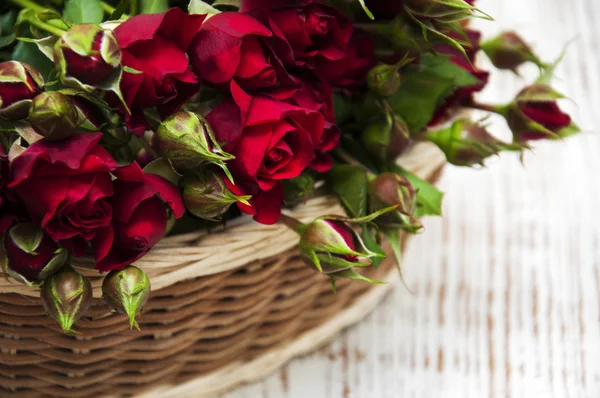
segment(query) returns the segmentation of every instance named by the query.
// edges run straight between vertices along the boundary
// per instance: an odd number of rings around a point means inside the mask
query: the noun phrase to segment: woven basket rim
[[[146,256],[134,263],[145,271],[150,278],[153,290],[161,289],[181,281],[228,271],[241,267],[255,261],[261,261],[271,258],[292,248],[297,244],[298,239],[296,234],[283,225],[262,225],[255,222],[248,216],[243,216],[224,226],[211,231],[201,231],[163,238]],[[418,143],[399,159],[399,164],[419,176],[424,178],[445,163],[445,157],[437,147],[430,143]],[[309,221],[319,216],[344,213],[336,197],[316,197],[287,213],[303,221]],[[101,285],[103,276],[93,269],[93,259],[86,257],[73,259],[73,266],[90,279],[94,292],[94,297],[101,297]],[[8,278],[0,278],[0,293],[16,293],[29,296],[38,296],[38,291]]]

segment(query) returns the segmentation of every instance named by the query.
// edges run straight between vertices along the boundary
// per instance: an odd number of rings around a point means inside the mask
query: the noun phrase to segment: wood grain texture
[[[440,186],[447,192],[443,219],[426,219],[426,233],[412,241],[404,265],[406,281],[415,295],[400,287],[369,317],[322,350],[295,361],[264,381],[235,390],[221,398],[439,398],[538,398],[600,398],[600,137],[596,133],[600,118],[600,0],[479,0],[478,6],[493,15],[497,22],[476,21],[487,37],[505,29],[517,29],[534,44],[545,60],[557,57],[565,43],[572,39],[567,56],[557,72],[556,88],[575,100],[565,105],[586,133],[565,142],[543,143],[525,157],[525,168],[515,156],[508,155],[492,161],[485,170],[448,169]],[[523,81],[507,73],[497,73],[481,97],[482,101],[508,102],[524,84],[535,79],[535,68],[525,69]],[[502,120],[495,119],[494,133],[506,137],[510,134]]]

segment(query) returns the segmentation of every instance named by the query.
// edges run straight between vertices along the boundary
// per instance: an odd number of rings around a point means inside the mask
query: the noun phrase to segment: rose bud
[[[515,141],[519,142],[531,140],[546,139],[557,139],[566,137],[575,134],[580,131],[578,127],[572,121],[570,116],[561,111],[556,101],[565,97],[562,94],[558,93],[546,84],[535,84],[524,89],[519,93],[514,101],[506,107],[505,113],[509,126],[512,130]]]
[[[419,231],[422,227],[421,223],[413,216],[416,206],[416,193],[409,181],[404,176],[394,173],[383,173],[372,180],[368,185],[369,203],[371,211],[376,212],[396,205],[396,210],[383,214],[374,221],[379,226],[384,229],[402,229],[413,233]]]
[[[151,288],[149,278],[142,270],[134,266],[130,265],[121,270],[113,270],[104,278],[102,286],[103,298],[106,303],[114,310],[119,313],[124,313],[128,315],[131,328],[136,327],[139,331],[139,326],[135,319],[136,313],[141,312],[149,297]]]
[[[365,148],[372,157],[386,161],[394,160],[404,152],[409,146],[411,142],[409,129],[405,122],[397,115],[388,115],[388,120],[383,121],[373,124],[365,129],[361,138],[363,144]]]
[[[42,304],[47,314],[58,322],[62,330],[66,333],[74,333],[71,328],[83,314],[87,311],[91,304],[92,300],[92,288],[88,279],[70,268],[61,271],[53,275],[46,279],[41,289],[41,294]]]
[[[387,97],[393,95],[400,88],[402,81],[399,71],[400,64],[390,65],[383,63],[372,68],[367,75],[367,80],[370,90],[378,96]]]
[[[431,45],[423,34],[421,30],[413,24],[402,18],[398,17],[393,21],[380,27],[380,33],[382,37],[386,37],[390,42],[394,50],[401,54],[411,57],[418,57],[425,51],[431,48]]]
[[[107,123],[106,118],[102,110],[106,105],[101,103],[91,95],[86,92],[74,89],[66,88],[58,91],[69,97],[78,114],[78,131],[96,132],[101,130],[103,126]]]
[[[507,144],[495,138],[483,127],[468,120],[461,119],[455,122],[449,128],[429,132],[427,137],[443,151],[449,163],[460,166],[472,166],[476,164],[483,165],[484,160],[493,155],[495,155],[504,150],[513,150],[517,151],[522,149],[522,145],[516,144]]]
[[[33,99],[29,112],[28,121],[36,132],[50,140],[61,140],[72,136],[75,132],[79,124],[79,116],[78,111],[69,97],[57,91],[41,93]]]
[[[117,73],[121,62],[121,51],[117,40],[112,31],[104,29],[97,25],[91,24],[78,24],[71,27],[57,42],[54,48],[54,61],[59,67],[59,76],[62,83],[66,85],[84,88],[88,91],[108,80],[113,72]]]
[[[248,200],[250,200],[251,196],[236,196],[226,185],[222,177],[212,173],[208,172],[199,175],[185,177],[180,185],[183,187],[183,200],[188,211],[195,216],[206,220],[217,221],[229,209],[231,205],[239,202],[249,206]]]
[[[224,162],[234,157],[224,152],[219,145],[208,122],[201,116],[195,113],[184,111],[179,111],[162,122],[156,132],[155,137],[158,153],[163,157],[169,159],[173,166],[179,170],[192,169],[204,164],[214,164],[222,168],[230,179],[232,179]]]
[[[344,217],[320,217],[314,221],[299,228],[301,235],[299,247],[302,259],[308,264],[313,265],[321,272],[328,274],[333,274],[356,267],[366,267],[372,264],[372,259],[381,255],[368,250],[359,235]]]
[[[32,99],[44,90],[44,81],[40,73],[34,68],[28,64],[16,61],[0,62],[0,118],[11,120],[19,120],[27,117]]]
[[[286,206],[292,207],[306,202],[313,192],[315,182],[313,177],[308,174],[302,174],[298,177],[282,181]]]
[[[6,255],[3,265],[5,273],[24,283],[33,286],[38,284],[56,272],[64,265],[68,258],[68,251],[58,246],[39,226],[29,222],[23,222],[15,225],[5,234],[4,244],[4,248]]]
[[[510,70],[516,73],[518,67],[527,62],[532,62],[541,67],[545,66],[534,53],[528,44],[518,35],[514,32],[504,32],[494,38],[481,43],[481,47],[496,68],[501,69]]]

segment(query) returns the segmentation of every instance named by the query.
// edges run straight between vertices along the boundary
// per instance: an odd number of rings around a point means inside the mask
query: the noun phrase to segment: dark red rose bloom
[[[81,133],[59,142],[44,140],[37,141],[24,152],[13,160],[10,167],[11,177],[9,187],[13,188],[15,199],[25,207],[31,220],[41,225],[54,240],[73,250],[75,255],[81,255],[87,250],[88,242],[95,236],[98,230],[109,225],[112,218],[112,208],[107,199],[113,194],[113,186],[110,172],[118,167],[117,163],[105,149],[98,144],[101,137],[101,133]]]
[[[114,31],[122,51],[122,63],[125,68],[120,86],[125,102],[131,111],[126,117],[128,127],[139,136],[148,126],[143,113],[143,109],[156,107],[162,119],[175,112],[199,90],[200,80],[190,68],[186,52],[190,44],[200,28],[205,17],[204,15],[188,15],[178,8],[174,8],[162,14],[148,14],[135,16],[122,23]],[[139,72],[128,71],[127,67]]]
[[[93,241],[96,258],[96,268],[101,271],[108,271],[125,267],[145,255],[165,234],[169,217],[169,207],[175,218],[180,218],[185,212],[183,200],[177,188],[169,181],[158,175],[144,173],[137,162],[114,170],[114,174],[117,178],[114,182],[114,194],[110,200],[113,211],[113,215],[110,226],[96,235]]]
[[[189,54],[191,63],[198,75],[205,81],[229,91],[233,90],[230,85],[235,84],[246,92],[265,91],[270,92],[282,90],[282,86],[289,86],[292,82],[285,69],[279,55],[289,62],[292,58],[291,50],[283,38],[277,35],[277,31],[273,31],[251,16],[236,12],[225,12],[213,16],[204,23],[190,47]]]
[[[299,107],[309,109],[321,113],[324,118],[324,131],[319,142],[315,142],[315,159],[311,162],[310,167],[321,173],[327,172],[331,168],[333,161],[331,156],[327,153],[338,147],[340,141],[341,131],[335,123],[335,118],[331,87],[327,84],[317,79],[312,79],[312,81],[302,81],[298,90],[289,100],[289,102]]]
[[[40,273],[53,258],[59,247],[45,232],[41,241],[37,247],[34,254],[27,253],[17,246],[9,236],[5,239],[5,246],[8,263],[10,269],[24,277],[30,281],[37,281]]]
[[[239,201],[237,204],[240,210],[247,214],[253,215],[256,222],[267,225],[271,225],[275,223],[279,220],[282,206],[284,205],[284,192],[281,183],[277,182],[269,191],[263,191],[255,184],[246,184],[236,181],[235,185],[231,184],[230,180],[224,179],[228,187],[236,196],[253,195],[249,202],[250,206],[244,204]]]
[[[362,88],[366,86],[366,77],[369,71],[375,64],[374,44],[371,36],[365,33],[356,31],[353,35],[351,40],[345,50],[344,56],[338,60],[325,62],[318,61],[315,68],[323,77],[327,81],[333,86],[345,89],[353,90]]]
[[[266,96],[256,96],[249,99],[247,107],[239,109],[233,101],[228,100],[214,108],[207,118],[214,131],[218,141],[226,143],[224,149],[236,157],[227,163],[234,176],[244,181],[251,181],[257,184],[261,190],[271,190],[277,181],[296,177],[315,159],[315,143],[320,143],[324,129],[324,119],[320,113],[272,99]],[[230,119],[230,123],[220,123],[225,119]]]
[[[296,60],[310,62],[321,61],[325,60],[332,61],[338,60],[344,57],[346,53],[346,49],[353,31],[353,27],[348,17],[335,8],[319,1],[311,0],[242,0],[240,10],[242,12],[249,12],[259,9],[265,11],[272,22],[277,25],[293,49]]]
[[[489,76],[488,72],[482,71],[475,67],[477,54],[480,50],[480,46],[481,32],[470,29],[465,30],[471,47],[465,47],[468,59],[456,49],[448,45],[437,45],[433,47],[440,53],[449,56],[451,61],[467,71],[480,81],[470,86],[457,89],[452,95],[448,97],[436,112],[430,123],[430,126],[436,125],[444,120],[447,116],[449,110],[471,101],[474,93],[482,90],[487,84]],[[447,34],[456,39],[465,40],[454,32]]]
[[[253,196],[252,202],[257,221],[264,223],[272,223],[278,220],[279,208],[283,200],[283,194],[279,181],[296,177],[316,159],[317,146],[322,142],[324,131],[324,117],[320,112],[286,103],[263,95],[251,97],[234,92],[235,101],[227,100],[215,107],[206,118],[213,128],[218,141],[226,143],[224,149],[236,157],[227,164],[233,174],[236,186],[231,188],[237,195],[241,190]],[[266,207],[269,215],[260,214]],[[240,206],[245,212],[251,211]]]

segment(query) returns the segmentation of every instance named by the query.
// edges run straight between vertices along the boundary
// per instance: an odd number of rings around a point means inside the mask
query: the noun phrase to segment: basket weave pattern
[[[103,395],[119,396],[136,394],[160,385],[176,385],[237,363],[244,363],[288,344],[306,332],[325,324],[340,311],[350,308],[372,289],[381,287],[339,279],[337,294],[333,294],[328,280],[300,260],[296,245],[298,236],[281,225],[263,226],[242,221],[224,231],[202,232],[166,238],[147,256],[137,263],[146,271],[152,282],[152,295],[139,320],[141,331],[130,331],[125,315],[111,314],[100,298],[101,279],[86,260],[76,264],[77,269],[91,278],[95,297],[92,308],[77,324],[78,336],[67,336],[45,315],[35,290],[0,279],[0,397],[87,397]],[[419,146],[403,159],[403,164],[424,178],[436,180],[443,164],[443,157],[429,146]],[[296,210],[293,216],[308,221],[319,215],[342,212],[333,198],[317,198]],[[385,279],[394,267],[392,259],[387,259],[375,270],[369,270],[364,274],[375,279]]]

